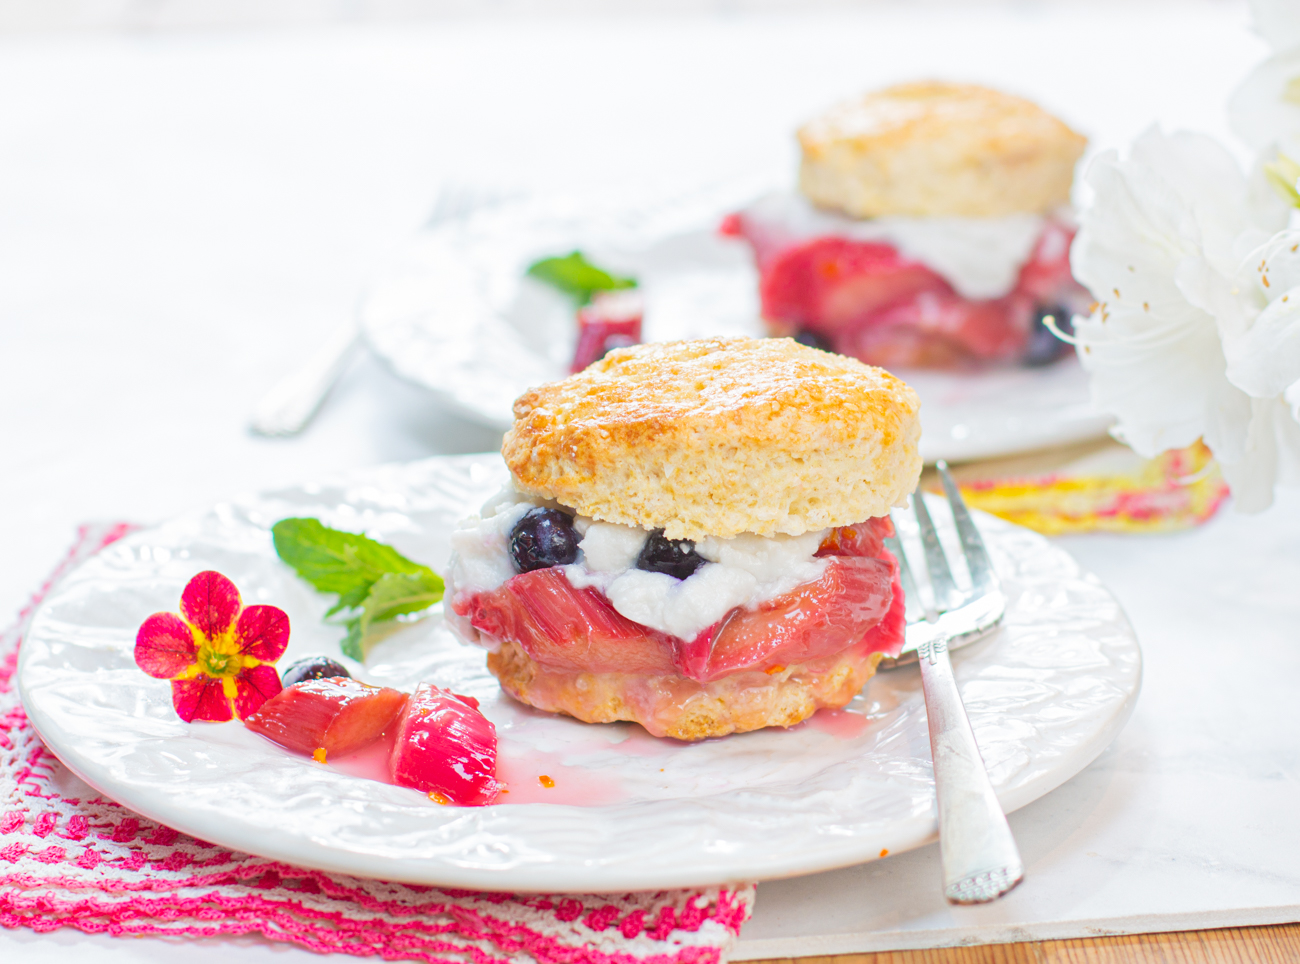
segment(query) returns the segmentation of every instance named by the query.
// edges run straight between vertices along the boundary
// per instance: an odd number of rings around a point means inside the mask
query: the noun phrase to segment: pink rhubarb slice
[[[477,700],[455,694],[427,683],[420,683],[398,719],[396,737],[390,761],[390,772],[394,783],[443,797],[441,801],[463,806],[479,806],[492,803],[501,788],[496,778],[497,742],[495,725],[479,712]]]
[[[469,618],[473,626],[492,638],[516,642],[532,658],[546,667],[566,671],[664,676],[683,675],[705,683],[744,669],[769,669],[833,655],[869,638],[870,649],[896,655],[902,641],[901,624],[894,616],[901,612],[902,598],[895,559],[883,548],[882,539],[894,533],[888,517],[832,530],[817,554],[831,557],[822,578],[749,610],[738,608],[691,641],[677,639],[623,617],[598,589],[573,587],[559,568],[542,569],[515,576],[497,589],[457,602],[456,613]]]
[[[535,661],[557,669],[597,672],[622,672],[649,675],[668,675],[676,672],[673,659],[673,638],[635,622],[618,613],[606,597],[595,588],[574,589],[560,568],[552,567],[517,575],[495,590],[475,596],[455,611],[469,618],[473,626],[493,638],[515,641]]]
[[[985,300],[962,297],[938,272],[904,255],[890,244],[836,236],[798,237],[774,224],[742,213],[725,222],[723,232],[743,237],[752,245],[760,272],[760,294],[763,317],[780,333],[808,332],[823,338],[833,350],[885,367],[962,368],[975,363],[1017,361],[1028,351],[1036,306],[1086,305],[1086,293],[1071,276],[1068,255],[1074,229],[1048,220],[1012,290],[1000,298]]]
[[[258,712],[244,722],[248,728],[291,750],[309,755],[323,749],[326,755],[341,756],[361,748],[379,738],[394,721],[407,701],[407,695],[391,688],[372,686],[350,678],[328,678],[304,681],[288,688],[266,701]]]
[[[759,605],[754,609],[734,609],[708,639],[708,632],[681,647],[682,673],[705,683],[744,669],[770,670],[834,655],[861,641],[886,615],[891,607],[895,565],[888,559],[842,556],[830,559],[821,578]]]

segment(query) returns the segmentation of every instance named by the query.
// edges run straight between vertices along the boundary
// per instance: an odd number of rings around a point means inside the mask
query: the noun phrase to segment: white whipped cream
[[[638,623],[690,641],[736,607],[752,608],[822,576],[828,561],[814,557],[827,531],[769,538],[745,533],[730,539],[704,538],[695,549],[707,562],[685,579],[636,569],[636,561],[650,533],[646,530],[575,516],[575,528],[582,537],[576,562],[561,569],[574,588],[596,587],[604,593],[617,612]],[[492,591],[516,574],[507,549],[511,529],[526,512],[537,505],[554,505],[507,490],[488,502],[480,512],[462,521],[451,537],[452,554],[447,571],[449,596]]]
[[[889,217],[861,220],[818,210],[801,195],[791,192],[773,192],[754,201],[742,214],[763,231],[790,244],[828,235],[888,243],[908,258],[922,263],[947,280],[962,297],[979,300],[1000,298],[1014,289],[1021,267],[1028,260],[1045,225],[1046,217],[1026,213],[994,218],[932,217],[921,218]]]

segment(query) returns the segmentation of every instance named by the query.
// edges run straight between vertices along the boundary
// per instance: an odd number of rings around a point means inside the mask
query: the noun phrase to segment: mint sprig
[[[526,271],[527,275],[552,286],[574,299],[579,306],[589,303],[597,292],[619,290],[638,287],[635,278],[617,276],[592,264],[581,251],[574,251],[567,256],[543,258],[531,264]]]
[[[411,561],[391,547],[360,534],[329,528],[313,518],[290,518],[281,520],[272,527],[273,540],[278,556],[319,591],[336,594],[338,599],[325,615],[345,614],[337,623],[348,630],[340,646],[345,655],[362,661],[375,644],[402,626],[395,617],[421,612],[443,599],[444,581],[428,567]]]

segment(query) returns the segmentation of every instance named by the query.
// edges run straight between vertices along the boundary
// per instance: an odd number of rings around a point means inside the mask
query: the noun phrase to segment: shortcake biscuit
[[[647,344],[616,350],[579,374],[526,392],[515,404],[516,423],[506,435],[502,452],[517,488],[526,495],[553,500],[595,520],[664,531],[669,539],[727,538],[743,533],[792,535],[860,522],[904,503],[919,477],[919,402],[913,390],[888,372],[784,339],[711,338],[693,341]]]
[[[987,218],[1022,213],[1045,213],[1069,202],[1074,169],[1085,148],[1087,139],[1030,101],[980,86],[923,81],[895,86],[838,106],[804,126],[798,134],[802,150],[800,189],[814,204],[859,218],[951,216]]]
[[[585,722],[638,721],[651,735],[692,741],[770,727],[791,727],[823,708],[842,708],[858,693],[874,673],[884,654],[863,652],[861,646],[806,664],[784,667],[775,675],[759,671],[739,672],[714,681],[700,682],[683,677],[563,671],[545,667],[532,660],[517,644],[507,641],[487,657],[488,667],[508,694],[533,707],[569,715]]]

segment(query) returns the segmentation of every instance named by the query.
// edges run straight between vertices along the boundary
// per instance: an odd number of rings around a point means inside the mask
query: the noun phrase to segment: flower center
[[[1300,75],[1289,80],[1284,87],[1282,95],[1283,100],[1290,103],[1300,105]]]
[[[224,653],[204,645],[199,651],[197,661],[205,673],[213,676],[236,675],[242,667],[242,661],[238,654]]]

